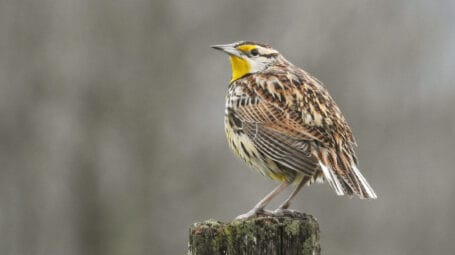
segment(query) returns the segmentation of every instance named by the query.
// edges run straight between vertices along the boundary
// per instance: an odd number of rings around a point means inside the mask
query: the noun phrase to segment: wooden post
[[[259,217],[247,220],[238,220],[228,223],[211,220],[193,224],[190,229],[189,238],[189,249],[188,254],[193,255],[212,255],[216,254],[231,255],[249,254],[250,255],[260,254],[281,255],[320,255],[319,234],[319,228],[318,223],[315,218],[310,215],[298,213],[292,216],[274,217]]]

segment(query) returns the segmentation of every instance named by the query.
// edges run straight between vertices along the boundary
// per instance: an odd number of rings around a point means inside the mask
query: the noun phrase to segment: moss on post
[[[188,254],[193,255],[200,255],[227,254],[231,255],[242,254],[301,255],[310,255],[320,254],[319,237],[319,228],[318,223],[315,218],[309,215],[299,213],[293,216],[275,217],[260,217],[242,221],[239,220],[228,223],[224,223],[212,220],[193,224],[190,229],[189,244],[189,249]]]

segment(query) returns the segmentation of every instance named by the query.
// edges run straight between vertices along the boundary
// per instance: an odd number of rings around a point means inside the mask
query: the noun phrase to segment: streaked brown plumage
[[[238,218],[248,218],[264,212],[265,205],[279,192],[291,183],[297,183],[297,189],[274,213],[283,213],[288,207],[291,199],[299,190],[303,184],[325,179],[338,195],[357,195],[361,198],[376,198],[376,194],[357,168],[357,159],[353,149],[356,143],[350,128],[338,107],[322,83],[288,61],[277,51],[265,44],[249,42],[239,42],[215,47],[230,54],[233,71],[233,78],[229,86],[226,104],[225,126],[229,145],[239,157],[263,174],[284,183],[266,197],[248,213]]]

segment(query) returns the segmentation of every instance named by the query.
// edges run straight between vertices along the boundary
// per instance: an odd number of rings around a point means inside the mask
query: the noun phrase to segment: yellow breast
[[[236,56],[232,56],[231,54],[230,59],[232,71],[232,75],[231,82],[235,81],[236,80],[249,73],[251,68],[251,67],[247,60],[244,59]]]

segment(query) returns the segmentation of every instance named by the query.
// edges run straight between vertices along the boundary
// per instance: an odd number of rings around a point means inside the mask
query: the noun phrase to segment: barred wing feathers
[[[235,115],[242,123],[244,131],[255,143],[260,152],[277,162],[293,170],[312,176],[319,170],[323,172],[325,178],[338,195],[357,195],[361,198],[376,198],[376,194],[360,172],[357,166],[357,160],[353,148],[356,144],[355,140],[349,127],[341,112],[322,84],[302,70],[284,72],[271,70],[266,73],[254,74],[235,81],[231,86],[242,88],[244,99],[235,103]]]
[[[284,112],[263,100],[256,98],[253,100],[249,100],[249,103],[242,103],[237,106],[235,110],[236,118],[242,122],[242,129],[254,144],[258,151],[272,160],[276,163],[287,168],[294,172],[295,174],[288,177],[295,177],[296,174],[300,172],[312,177],[316,172],[317,168],[317,162],[311,154],[308,143],[304,140],[288,136],[284,130],[286,121],[292,121],[285,116]],[[310,140],[313,138],[309,137],[305,140]],[[304,137],[304,134],[299,135]]]

